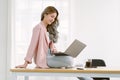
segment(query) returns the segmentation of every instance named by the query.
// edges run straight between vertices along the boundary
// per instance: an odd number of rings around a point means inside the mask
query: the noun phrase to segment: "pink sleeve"
[[[35,54],[37,50],[39,37],[40,29],[41,28],[35,27],[33,30],[33,32],[30,45],[29,46],[26,57],[25,56],[25,60],[29,62],[30,64],[32,61],[32,59]]]

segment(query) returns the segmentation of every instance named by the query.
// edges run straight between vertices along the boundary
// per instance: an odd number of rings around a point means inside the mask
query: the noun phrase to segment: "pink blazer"
[[[33,32],[31,42],[27,52],[27,54],[25,58],[25,61],[29,61],[27,62],[32,63],[32,59],[34,56],[34,61],[37,67],[40,67],[45,68],[49,66],[47,66],[46,55],[47,55],[49,46],[51,47],[49,48],[53,51],[56,50],[56,49],[53,42],[49,45],[50,41],[48,36],[46,28],[41,21],[40,23],[33,28]]]

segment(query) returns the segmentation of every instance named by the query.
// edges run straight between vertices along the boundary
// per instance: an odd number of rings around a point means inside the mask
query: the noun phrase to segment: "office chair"
[[[101,59],[92,59],[92,62],[91,67],[95,68],[100,67],[106,67],[105,61]],[[97,77],[93,77],[92,76],[93,80],[110,80],[110,78],[106,77],[101,77],[103,78],[99,77],[101,78]]]

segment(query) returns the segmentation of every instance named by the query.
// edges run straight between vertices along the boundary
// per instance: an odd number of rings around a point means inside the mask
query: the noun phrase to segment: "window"
[[[24,62],[24,58],[26,54],[27,50],[29,46],[32,34],[32,30],[34,26],[40,22],[41,13],[44,9],[46,7],[50,5],[54,6],[58,9],[60,16],[59,14],[59,18],[60,24],[58,29],[59,33],[59,39],[57,44],[56,45],[56,46],[58,50],[62,50],[66,49],[69,39],[70,17],[70,5],[69,1],[71,0],[13,0],[13,7],[12,14],[13,12],[12,17],[13,15],[12,20],[13,20],[12,25],[12,56],[11,60],[12,58],[12,63],[11,67],[14,67],[15,65],[22,64]],[[65,44],[63,45],[60,44]]]

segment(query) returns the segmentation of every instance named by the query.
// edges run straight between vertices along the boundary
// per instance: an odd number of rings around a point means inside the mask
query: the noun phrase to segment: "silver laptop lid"
[[[67,54],[73,57],[77,57],[82,50],[86,47],[86,44],[83,43],[76,39],[75,39],[69,47],[65,50],[65,54]]]

